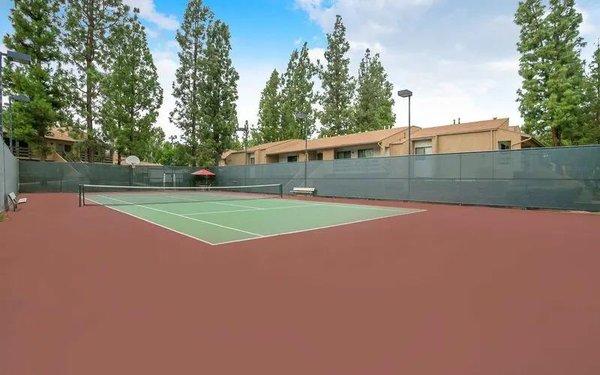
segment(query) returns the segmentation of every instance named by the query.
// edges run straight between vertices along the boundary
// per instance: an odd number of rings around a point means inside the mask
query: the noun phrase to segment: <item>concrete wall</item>
[[[8,200],[7,195],[11,192],[18,193],[18,161],[12,154],[4,142],[0,142],[3,150],[0,150],[0,211],[3,210],[8,209],[7,200]]]

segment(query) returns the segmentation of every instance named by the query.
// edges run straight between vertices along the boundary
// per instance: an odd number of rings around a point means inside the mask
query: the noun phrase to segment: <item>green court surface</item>
[[[216,245],[240,241],[256,239],[349,224],[420,212],[422,210],[347,204],[275,198],[276,199],[241,199],[193,201],[187,202],[185,195],[175,196],[176,202],[151,203],[156,201],[156,195],[149,196],[123,193],[90,194],[86,199],[88,203],[101,205],[212,245]]]

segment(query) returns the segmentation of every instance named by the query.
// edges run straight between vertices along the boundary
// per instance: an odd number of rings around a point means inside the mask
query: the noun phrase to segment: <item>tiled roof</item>
[[[51,129],[49,133],[44,137],[48,139],[63,141],[66,142],[77,142],[77,140],[71,137],[69,134],[68,130],[61,128],[56,127]]]
[[[249,147],[247,150],[249,153],[261,150],[265,150],[269,148],[275,147],[281,145],[292,142],[299,141],[301,140],[299,140],[291,139],[293,140],[288,140],[278,141],[260,144],[252,147]],[[221,155],[221,159],[225,159],[232,154],[237,153],[242,153],[246,151],[244,150],[227,150]]]
[[[352,146],[372,144],[378,143],[407,129],[405,126],[400,128],[395,128],[372,131],[339,136],[321,138],[308,140],[307,150],[318,150]],[[303,140],[292,140],[290,142],[277,147],[270,148],[267,152],[267,154],[274,154],[289,153],[303,151],[305,146]]]
[[[505,128],[508,130],[509,118],[502,118],[500,119],[496,119],[465,123],[423,128],[415,132],[411,138],[413,139],[428,138],[441,135],[459,134],[495,130],[501,128]]]

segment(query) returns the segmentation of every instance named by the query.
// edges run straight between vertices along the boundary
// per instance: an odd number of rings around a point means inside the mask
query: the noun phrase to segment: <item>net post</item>
[[[81,193],[82,206],[85,206],[85,185],[81,185],[81,187],[82,195]]]
[[[78,195],[79,203],[79,207],[82,207],[82,186],[80,183],[78,186]]]
[[[280,198],[283,198],[283,184],[279,184],[279,194]]]

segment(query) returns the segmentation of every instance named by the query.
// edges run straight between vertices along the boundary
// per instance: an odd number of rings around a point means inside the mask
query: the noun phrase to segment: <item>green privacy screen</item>
[[[7,195],[12,192],[18,193],[18,163],[16,158],[12,154],[9,149],[0,137],[0,208],[0,212],[8,208],[7,203]]]
[[[316,188],[318,195],[324,196],[419,201],[504,206],[569,209],[600,211],[600,145],[582,147],[542,148],[521,150],[375,158],[361,159],[342,159],[330,161],[312,161],[307,163],[307,186]],[[304,163],[282,163],[276,164],[218,167],[217,172],[217,183],[221,185],[282,184],[286,194],[294,187],[304,186]]]
[[[140,186],[162,186],[166,175],[166,185],[171,186],[192,186],[194,179],[191,173],[196,169],[189,167],[147,166],[139,166],[134,169],[128,166],[123,166],[108,164],[74,163],[44,162],[21,160],[19,186],[21,192],[77,192],[79,184]]]

